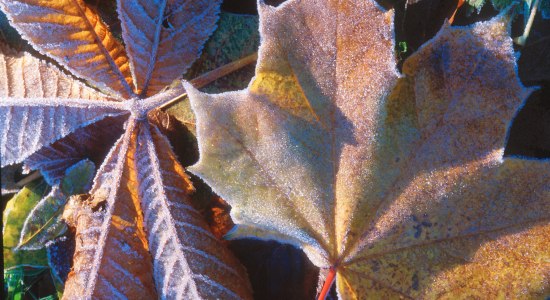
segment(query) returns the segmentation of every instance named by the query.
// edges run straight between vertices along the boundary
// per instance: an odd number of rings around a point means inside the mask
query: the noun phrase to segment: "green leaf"
[[[95,174],[95,167],[94,163],[87,159],[81,161],[69,168],[65,172],[65,176],[61,183],[61,190],[66,196],[80,194],[87,192],[90,188]]]
[[[4,271],[4,277],[5,291],[7,291],[6,299],[12,300],[17,300],[22,299],[23,289],[23,268],[15,268],[13,269]]]
[[[477,11],[479,14],[479,12],[485,3],[485,0],[467,0],[467,2],[470,6],[474,7]]]
[[[30,212],[42,198],[48,188],[47,184],[42,180],[32,183],[25,187],[10,200],[8,202],[4,211],[3,219],[4,221],[3,243],[4,267],[6,269],[22,264],[36,266],[48,266],[46,251],[44,249],[36,251],[13,251],[19,241],[20,234],[25,220]]]
[[[39,202],[30,212],[27,217],[21,231],[21,237],[19,242],[18,249],[33,250],[37,250],[43,248],[66,231],[67,227],[65,223],[61,221],[61,216],[68,198],[71,195],[84,193],[89,190],[95,173],[95,165],[90,161],[85,159],[72,166],[65,171],[65,177],[62,179],[60,187],[54,187],[50,194]]]
[[[246,15],[227,13],[221,13],[217,29],[207,43],[200,58],[194,66],[192,71],[187,75],[191,75],[190,79],[222,66],[247,56],[257,51],[259,44],[259,30],[258,32],[259,21],[258,16]],[[248,67],[232,73],[213,82],[204,88],[203,91],[215,93],[245,88],[254,74],[254,65]]]
[[[17,250],[36,250],[44,248],[48,243],[52,241],[57,237],[61,235],[67,230],[67,226],[61,220],[61,215],[67,199],[64,195],[60,193],[58,189],[54,187],[54,190],[46,197],[39,202],[28,215],[21,231],[20,241],[17,247]]]
[[[5,292],[7,292],[4,299],[10,300],[31,299],[60,299],[60,293],[44,295],[53,291],[47,286],[49,280],[48,276],[50,276],[50,269],[47,267],[31,267],[20,265],[4,271]]]

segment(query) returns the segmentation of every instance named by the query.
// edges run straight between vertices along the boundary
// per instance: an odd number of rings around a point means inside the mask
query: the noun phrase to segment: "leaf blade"
[[[36,251],[14,251],[17,245],[21,231],[24,225],[25,217],[40,200],[47,191],[48,185],[43,181],[38,181],[30,184],[19,191],[6,205],[3,215],[3,246],[4,268],[9,268],[23,264],[46,267],[48,266],[47,257],[46,253],[44,249]]]
[[[517,76],[515,60],[506,15],[470,27],[456,28],[444,27],[438,35],[404,63],[404,77],[397,78],[393,54],[392,13],[381,10],[374,1],[320,1],[313,4],[290,0],[276,8],[260,7],[262,41],[256,76],[246,90],[207,96],[186,85],[192,108],[196,112],[200,159],[190,170],[202,178],[233,206],[232,217],[244,226],[235,235],[249,234],[262,238],[279,238],[302,247],[312,262],[320,268],[336,268],[339,295],[344,299],[373,298],[430,298],[467,296],[497,298],[499,287],[515,297],[540,296],[548,293],[549,251],[541,245],[548,244],[548,162],[502,158],[509,124],[532,90],[523,86]],[[324,14],[335,26],[310,24],[315,17]],[[476,272],[499,279],[485,285]],[[311,30],[313,34],[304,34],[301,28]],[[528,248],[534,251],[523,260]],[[499,253],[499,248],[506,247],[506,254]],[[353,39],[362,34],[368,35],[362,39]],[[529,274],[523,278],[518,270]],[[473,263],[470,254],[478,257]],[[315,26],[327,26],[324,31]]]
[[[214,29],[221,1],[188,1],[184,0],[172,1],[148,1],[144,0],[122,1],[118,0],[118,10],[122,25],[124,39],[126,43],[130,60],[132,74],[138,90],[144,95],[152,95],[168,85],[183,73],[199,55],[204,43]]]
[[[141,220],[141,210],[136,200],[136,194],[130,182],[131,174],[127,162],[132,159],[133,151],[131,146],[135,141],[136,137],[134,133],[135,119],[130,119],[126,133],[112,149],[104,163],[100,168],[94,182],[91,192],[92,196],[91,207],[85,208],[83,204],[76,203],[76,209],[65,211],[65,218],[76,225],[77,231],[85,237],[77,243],[74,259],[74,271],[69,275],[64,292],[65,297],[103,297],[156,298],[156,292],[152,283],[151,257],[148,253]],[[91,208],[101,205],[105,201],[105,211],[95,212]],[[119,278],[126,278],[124,283],[119,282]],[[121,256],[120,253],[126,253],[126,256]]]
[[[131,87],[132,81],[124,48],[114,37],[100,19],[98,14],[87,6],[83,0],[42,1],[23,0],[21,1],[2,1],[1,6],[13,26],[38,50],[54,59],[74,74],[93,83],[98,87],[116,95],[132,96],[133,92]],[[50,28],[48,36],[43,34],[44,28]],[[102,75],[98,75],[101,71]]]
[[[100,94],[64,74],[56,68],[31,56],[27,53],[18,53],[2,48],[0,63],[0,72],[4,74],[0,79],[0,112],[4,117],[0,124],[0,142],[2,166],[20,162],[38,149],[49,144],[82,126],[92,123],[109,115],[119,114],[124,111],[114,102],[95,100],[101,98]]]
[[[335,198],[348,198],[357,203],[364,196],[354,192],[361,189],[363,182],[355,179],[363,175],[357,161],[362,161],[376,145],[369,137],[375,134],[377,127],[378,105],[389,92],[398,75],[394,65],[392,22],[392,12],[382,13],[380,7],[372,1],[334,4],[324,0],[314,4],[291,1],[276,8],[263,4],[259,8],[262,43],[259,52],[256,77],[245,91],[210,97],[196,93],[189,86],[188,93],[200,99],[192,102],[192,107],[198,117],[215,122],[198,124],[202,158],[190,170],[214,186],[217,193],[234,204],[241,202],[255,207],[242,213],[238,208],[232,217],[272,231],[288,232],[293,228],[294,236],[306,236],[310,240],[302,244],[314,244],[321,256],[331,256],[334,260],[342,250],[335,247],[343,238],[342,222],[349,219],[355,204],[340,207]],[[245,167],[263,169],[252,177],[239,175],[241,168],[236,168],[230,176],[221,164],[237,166],[244,164],[245,158],[234,156],[230,150],[225,158],[223,152],[209,146],[214,143],[223,148],[229,144],[251,156]],[[270,190],[256,197],[270,200],[254,204],[254,193],[241,193],[245,186],[256,188],[256,182]],[[278,224],[265,224],[276,221],[269,217],[275,213],[287,216]],[[317,15],[330,24],[321,24],[308,17]],[[365,72],[359,65],[372,67],[374,71]],[[368,42],[371,47],[360,47],[360,41]],[[373,30],[380,33],[374,36],[368,33]],[[223,182],[224,178],[229,181],[224,185],[213,182]],[[229,185],[242,185],[233,190]],[[296,219],[290,216],[299,216],[297,221],[287,221]]]
[[[168,142],[156,128],[143,124],[139,130],[135,162],[146,170],[138,173],[139,194],[144,211],[144,221],[147,227],[149,244],[154,259],[155,279],[159,293],[165,298],[211,298],[244,299],[251,298],[250,288],[247,278],[242,276],[246,273],[235,258],[225,249],[209,230],[199,214],[190,204],[187,194],[193,189],[189,180],[183,169],[176,160]]]

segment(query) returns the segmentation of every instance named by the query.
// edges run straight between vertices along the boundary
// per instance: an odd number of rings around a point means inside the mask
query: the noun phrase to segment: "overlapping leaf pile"
[[[184,72],[200,53],[203,44],[215,27],[220,1],[117,1],[125,47],[116,39],[94,9],[81,0],[39,1],[0,1],[11,23],[33,47],[96,89],[91,88],[54,66],[25,53],[17,53],[2,46],[0,65],[0,113],[3,117],[0,127],[0,145],[2,166],[28,160],[29,168],[39,168],[51,184],[58,185],[64,170],[81,159],[81,155],[97,147],[96,134],[110,141],[117,132],[121,134],[97,173],[88,199],[82,202],[73,197],[65,214],[67,221],[76,227],[77,242],[73,269],[66,284],[64,298],[128,298],[133,299],[174,298],[250,298],[250,288],[244,271],[238,262],[209,231],[200,216],[189,204],[188,195],[194,188],[176,159],[167,140],[148,119],[148,113],[157,106],[183,93],[181,85],[163,90]],[[113,131],[103,129],[110,124],[114,126]]]
[[[364,298],[381,299],[408,298],[542,298],[550,294],[550,206],[548,162],[503,157],[503,150],[511,121],[532,90],[522,86],[518,79],[507,13],[470,27],[443,27],[437,36],[406,61],[400,77],[395,67],[392,11],[385,12],[373,1],[308,1],[290,0],[276,8],[261,4],[259,10],[262,41],[255,77],[246,90],[215,95],[203,94],[186,85],[195,114],[201,160],[189,170],[201,177],[233,206],[232,216],[239,226],[231,235],[236,238],[249,236],[290,242],[302,248],[318,267],[336,269],[338,294],[344,299]]]

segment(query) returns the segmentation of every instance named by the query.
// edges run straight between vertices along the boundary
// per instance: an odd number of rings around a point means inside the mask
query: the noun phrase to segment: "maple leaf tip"
[[[190,82],[186,80],[183,80],[181,81],[182,85],[188,94],[192,92],[194,92],[198,91]]]
[[[475,36],[483,41],[485,45],[489,45],[491,43],[498,44],[498,48],[502,49],[514,57],[513,42],[511,35],[511,10],[508,8],[489,20],[475,23],[470,25],[460,26],[452,26],[447,18],[437,33],[429,40],[419,47],[419,49],[410,56],[405,62],[403,66],[403,74],[407,74],[411,68],[407,66],[409,61],[414,61],[417,57],[421,57],[426,49],[431,47],[435,44],[451,35],[455,32],[460,31],[466,32],[467,35],[471,36]],[[519,81],[517,66],[517,57],[514,60],[517,80]],[[474,35],[474,32],[478,32],[479,33]]]
[[[182,84],[188,96],[190,105],[193,112],[196,116],[202,115],[202,108],[203,104],[210,100],[208,96],[197,89],[188,81],[182,80]],[[201,141],[203,141],[202,132],[201,128],[203,127],[202,122],[202,118],[197,118],[196,120],[197,132],[196,132],[198,144],[199,156],[199,160],[193,165],[185,168],[190,172],[202,179],[205,179],[204,175],[202,171],[202,161],[203,145]]]
[[[183,80],[182,81],[182,85],[189,99],[190,104],[191,108],[195,115],[201,114],[200,113],[201,103],[205,101],[209,101],[207,95],[203,93],[193,86],[190,82]],[[200,148],[200,144],[199,142],[199,146]],[[199,122],[199,120],[196,121]]]

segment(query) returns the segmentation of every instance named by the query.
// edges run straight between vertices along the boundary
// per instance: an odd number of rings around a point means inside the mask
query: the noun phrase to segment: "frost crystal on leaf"
[[[96,88],[91,88],[52,65],[24,53],[17,53],[1,48],[0,59],[0,114],[5,117],[0,122],[0,145],[2,166],[25,161],[27,167],[40,169],[51,184],[63,186],[61,174],[91,149],[98,136],[111,140],[120,129],[124,117],[123,131],[98,171],[88,198],[73,197],[64,213],[65,219],[76,228],[77,237],[73,268],[66,283],[64,298],[195,299],[220,298],[229,299],[252,298],[245,270],[226,248],[211,234],[198,213],[190,206],[188,195],[194,188],[176,159],[167,140],[148,120],[148,113],[154,108],[185,92],[181,85],[162,90],[185,71],[200,53],[203,44],[215,27],[220,1],[118,1],[118,12],[121,19],[126,49],[111,33],[95,11],[82,0],[36,1],[1,1],[0,6],[12,24],[35,49],[57,61],[64,68]],[[104,133],[99,126],[115,125],[111,133]]]
[[[276,8],[263,4],[259,6],[261,43],[255,77],[246,90],[215,95],[204,94],[186,85],[197,120],[200,161],[189,169],[202,178],[233,206],[232,217],[242,225],[230,234],[236,238],[249,236],[286,241],[302,247],[313,263],[322,268],[336,268],[338,294],[342,299],[453,298],[543,297],[549,293],[550,255],[550,206],[548,162],[502,157],[507,131],[513,118],[531,91],[518,81],[507,14],[467,27],[444,26],[438,34],[405,62],[403,75],[398,74],[395,67],[392,11],[385,12],[373,0],[317,1],[289,0]]]

